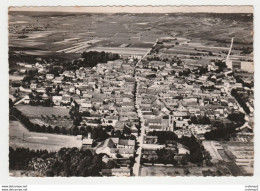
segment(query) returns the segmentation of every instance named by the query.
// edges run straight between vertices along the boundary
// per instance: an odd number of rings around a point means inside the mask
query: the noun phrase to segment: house
[[[41,93],[45,93],[45,88],[41,87],[34,89],[37,91],[35,92]]]
[[[57,77],[52,80],[53,83],[56,84],[61,84],[62,83],[63,77],[61,76],[59,77]]]
[[[27,94],[23,99],[23,103],[28,104],[30,103],[30,98]]]
[[[37,88],[37,84],[36,83],[32,83],[31,85],[30,83],[30,89],[35,90]]]
[[[121,148],[134,149],[135,145],[135,140],[128,140],[120,139],[117,145],[117,148]]]
[[[111,155],[109,155],[113,158],[127,158],[134,157],[135,149],[121,148],[112,148],[111,151]]]
[[[88,138],[84,138],[82,141],[82,147],[85,148],[92,148],[93,144],[93,139]]]
[[[54,104],[54,105],[59,106],[60,106],[60,105],[62,101],[62,96],[54,96],[53,95],[52,100]]]
[[[110,125],[115,126],[115,125],[118,120],[118,116],[106,116],[106,117],[102,119],[102,125]]]
[[[189,151],[188,147],[185,146],[179,143],[178,144],[177,146],[178,150],[178,155],[181,155],[190,154],[190,149]]]
[[[136,108],[134,108],[134,103],[132,102],[123,102],[122,105],[121,104],[123,110],[128,111],[132,111]]]
[[[80,102],[79,112],[82,112],[87,111],[92,108],[92,104],[88,102],[82,102],[81,104]]]
[[[125,125],[124,122],[120,121],[117,121],[114,127],[115,131],[119,130],[120,131],[122,132],[124,128]]]
[[[46,74],[46,79],[49,80],[53,80],[54,78],[54,74]]]
[[[112,176],[112,170],[110,169],[102,169],[101,173],[103,177],[104,176]]]
[[[115,168],[110,170],[112,171],[112,176],[120,176],[120,177],[124,176],[129,177],[130,175],[130,169],[126,168],[117,168],[119,169]]]
[[[112,158],[116,158],[121,157],[126,158],[133,157],[135,149],[134,150],[135,145],[135,141],[131,140],[121,140],[118,138],[107,138],[101,145],[100,144],[96,150],[97,155],[98,154],[102,154],[100,153],[106,154]]]
[[[102,176],[121,176],[119,177],[125,176],[129,177],[130,175],[130,169],[126,168],[115,168],[111,169],[102,169],[101,174],[102,172]]]
[[[158,137],[156,136],[147,136],[149,135],[145,136],[144,137],[143,143],[146,144],[156,144],[158,141]]]
[[[119,142],[119,138],[110,138],[106,139],[96,150],[97,155],[98,154],[102,153],[106,154],[110,156],[111,154],[110,150],[113,148],[116,148],[117,143]]]
[[[71,98],[70,95],[63,95],[62,97],[62,101],[60,101],[64,104],[69,104],[71,102]]]

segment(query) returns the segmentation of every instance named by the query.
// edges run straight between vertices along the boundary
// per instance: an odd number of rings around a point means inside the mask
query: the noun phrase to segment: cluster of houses
[[[93,68],[81,68],[75,71],[65,71],[57,76],[47,70],[45,74],[39,75],[37,80],[33,79],[28,83],[28,88],[19,87],[19,91],[28,94],[37,94],[37,98],[40,100],[50,99],[54,107],[65,107],[70,108],[73,106],[77,105],[80,112],[90,112],[90,116],[84,118],[83,122],[90,126],[97,126],[97,124],[93,123],[93,120],[100,120],[102,126],[111,126],[115,127],[115,131],[118,130],[122,131],[126,124],[136,136],[137,134],[138,117],[135,109],[134,100],[135,78],[133,77],[135,64],[130,60],[127,61],[119,60],[109,61],[106,63],[101,63]],[[33,100],[28,95],[23,99],[23,103],[28,104]],[[35,65],[31,65],[31,67],[41,70],[39,69],[46,65],[37,63]]]
[[[201,66],[187,65],[183,63],[172,63],[165,61],[143,61],[136,70],[138,82],[137,91],[137,100],[140,111],[141,119],[143,119],[146,132],[155,131],[173,131],[180,137],[193,135],[198,138],[203,139],[203,134],[206,132],[211,130],[211,126],[203,126],[200,124],[194,124],[190,125],[190,121],[191,117],[201,118],[205,117],[212,121],[216,121],[225,122],[228,115],[239,110],[239,106],[234,98],[227,91],[228,87],[242,86],[242,84],[237,83],[233,76],[225,75],[221,73],[219,75],[214,71],[219,68],[213,63],[205,67]],[[199,72],[203,69],[207,70],[201,74]],[[183,75],[183,73],[188,72],[188,75]]]

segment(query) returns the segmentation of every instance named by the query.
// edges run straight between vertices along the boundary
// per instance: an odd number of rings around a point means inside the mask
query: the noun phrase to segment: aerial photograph
[[[142,6],[135,9],[114,9],[107,7],[105,11],[91,7],[64,7],[44,9],[40,7],[10,7],[8,12],[9,60],[9,176],[14,177],[187,177],[219,177],[254,176],[254,42],[253,7],[246,12],[240,12],[241,8],[232,12],[213,12],[213,5],[209,11],[198,12],[174,11],[159,9],[142,12]]]

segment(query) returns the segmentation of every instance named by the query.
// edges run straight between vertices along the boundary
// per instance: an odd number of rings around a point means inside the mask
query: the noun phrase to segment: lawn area
[[[29,117],[40,117],[42,115],[47,115],[49,116],[54,115],[63,117],[64,116],[69,116],[69,109],[65,108],[57,107],[50,107],[36,106],[24,105],[20,105],[15,107],[22,112],[24,114]]]
[[[71,148],[72,147],[80,147],[81,145],[81,141],[76,140],[76,136],[62,135],[43,133],[30,132],[18,121],[10,121],[9,124],[9,146],[14,147],[12,148],[23,147],[28,148],[36,150],[37,149],[45,149],[49,151],[58,151],[60,148],[65,147]]]

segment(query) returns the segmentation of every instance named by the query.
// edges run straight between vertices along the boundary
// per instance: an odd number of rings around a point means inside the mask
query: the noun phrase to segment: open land
[[[10,147],[16,148],[19,147],[29,148],[35,150],[41,150],[45,149],[49,151],[57,151],[61,148],[66,147],[70,148],[73,147],[78,147],[82,145],[81,141],[77,140],[75,136],[62,135],[58,135],[46,133],[41,133],[31,132],[26,129],[19,121],[10,121],[9,134],[9,143]]]
[[[194,42],[199,42],[198,47],[201,43],[206,46],[227,47],[230,41],[230,36],[234,36],[238,44],[250,45],[252,42],[251,35],[252,23],[241,21],[241,18],[235,15],[231,17],[223,15],[219,16],[212,14],[171,14],[167,15],[161,14],[145,14],[141,15],[135,14],[115,14],[111,15],[101,14],[71,14],[67,15],[56,13],[18,12],[10,12],[10,16],[9,29],[10,33],[9,38],[9,47],[14,50],[20,53],[44,55],[57,52],[74,53],[80,53],[93,48],[96,49],[116,48],[126,44],[125,51],[129,48],[129,52],[132,53],[131,47],[140,48],[151,48],[155,40],[161,37],[183,37],[182,45],[188,42],[192,39]],[[248,19],[245,15],[242,19]]]

